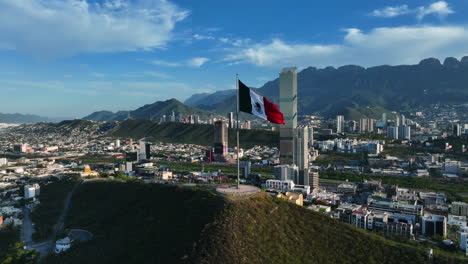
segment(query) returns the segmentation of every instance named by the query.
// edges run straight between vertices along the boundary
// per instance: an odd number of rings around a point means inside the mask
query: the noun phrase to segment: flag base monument
[[[229,184],[225,184],[227,185],[223,185],[217,186],[216,191],[217,193],[228,196],[249,196],[257,193],[260,192],[260,188],[251,185],[247,185],[239,184],[241,185]]]

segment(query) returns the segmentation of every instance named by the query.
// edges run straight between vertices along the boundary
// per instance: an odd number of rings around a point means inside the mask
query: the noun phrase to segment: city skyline
[[[187,1],[55,1],[43,1],[29,0],[20,2],[8,0],[0,3],[0,14],[3,19],[0,28],[0,91],[5,95],[0,113],[26,113],[54,117],[81,117],[99,110],[126,110],[169,98],[185,99],[195,93],[210,92],[235,88],[235,72],[251,85],[258,87],[275,78],[282,67],[296,66],[300,69],[307,66],[323,67],[356,64],[365,66],[411,64],[427,57],[444,58],[450,56],[460,58],[468,53],[464,44],[468,39],[468,32],[463,14],[468,7],[467,3],[448,1],[414,2],[396,1],[392,2],[378,1],[316,3],[300,2],[286,11],[280,2],[259,2],[219,3],[212,1],[194,4]],[[296,18],[284,22],[279,16]],[[21,17],[24,23],[18,23],[16,17]],[[340,10],[334,8],[339,3]]]

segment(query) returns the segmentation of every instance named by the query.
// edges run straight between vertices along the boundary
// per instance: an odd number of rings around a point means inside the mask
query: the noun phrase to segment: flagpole
[[[239,140],[239,125],[240,127],[239,120],[239,80],[237,72],[236,75],[236,79],[237,97],[237,107],[236,111],[237,121],[237,144],[237,187],[239,190],[240,186],[240,160],[239,153],[240,155]]]

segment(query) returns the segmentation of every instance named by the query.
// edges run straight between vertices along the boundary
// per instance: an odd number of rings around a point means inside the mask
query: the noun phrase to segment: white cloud
[[[391,7],[386,7],[382,9],[378,9],[373,11],[371,14],[372,16],[381,17],[386,17],[386,18],[399,16],[402,15],[412,12],[408,7],[407,5],[403,5],[399,6]]]
[[[212,40],[216,39],[211,35],[208,35],[194,34],[193,37],[195,40]]]
[[[432,4],[428,7],[419,7],[418,10],[417,14],[417,18],[421,20],[422,19],[426,16],[432,14],[433,14],[439,17],[439,18],[443,18],[450,14],[454,13],[454,11],[448,6],[447,2],[443,1],[439,1]]]
[[[155,65],[162,66],[172,67],[176,67],[183,66],[179,63],[175,62],[171,62],[163,60],[153,60],[151,63]]]
[[[290,64],[294,64],[313,57],[326,57],[337,53],[341,47],[332,45],[328,46],[324,45],[294,44],[288,44],[278,39],[274,39],[271,43],[265,44],[257,44],[242,50],[235,54],[228,56],[226,60],[235,62],[240,60],[261,66],[270,66],[284,64],[282,65]]]
[[[163,48],[172,38],[172,32],[176,24],[187,17],[188,12],[165,0],[142,0],[128,1],[118,0],[106,1],[102,4],[94,3],[88,0],[1,0],[0,5],[0,48],[8,48],[32,54],[38,57],[52,58],[72,55],[80,53],[149,50],[156,48]]]
[[[201,57],[196,57],[182,62],[174,62],[162,60],[155,60],[151,61],[152,64],[160,66],[173,67],[181,67],[183,66],[194,67],[198,68],[205,64],[205,63],[209,61],[209,58]]]
[[[422,20],[425,16],[433,14],[439,17],[439,18],[443,18],[450,14],[455,12],[451,9],[446,1],[439,1],[433,3],[428,6],[422,6],[412,9],[409,8],[408,5],[393,6],[385,7],[381,9],[376,9],[370,13],[371,16],[389,18],[410,14],[416,14],[417,20]]]
[[[210,60],[208,58],[200,57],[196,57],[198,58],[194,58],[190,60],[189,59],[188,65],[190,65],[190,66],[199,68],[200,67],[208,61]]]
[[[258,66],[273,67],[281,67],[295,65],[300,67],[315,66],[322,67],[331,65],[336,66],[347,64],[356,64],[367,66],[386,64],[407,64],[418,63],[422,58],[435,57],[442,59],[449,56],[460,57],[468,55],[468,27],[460,26],[409,26],[407,27],[398,27],[376,28],[368,32],[364,32],[357,28],[348,29],[342,41],[336,44],[324,45],[305,43],[299,44],[289,43],[276,39],[269,43],[257,44],[242,49],[238,49],[224,59],[230,63],[250,63]]]

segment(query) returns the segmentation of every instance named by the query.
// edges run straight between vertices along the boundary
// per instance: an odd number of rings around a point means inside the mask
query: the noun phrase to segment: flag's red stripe
[[[280,124],[285,124],[283,114],[279,111],[278,106],[270,102],[267,98],[263,97],[264,101],[265,115],[266,113],[267,119],[267,120],[273,123]]]

